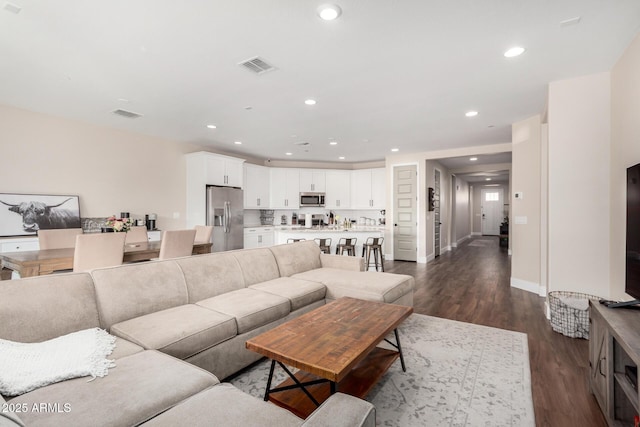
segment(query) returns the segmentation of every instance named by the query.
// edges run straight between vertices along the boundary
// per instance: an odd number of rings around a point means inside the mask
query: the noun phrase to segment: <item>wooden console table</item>
[[[634,415],[640,414],[640,395],[637,388],[627,376],[627,367],[637,368],[640,364],[640,310],[621,308],[609,308],[591,300],[590,304],[589,377],[590,388],[604,414],[609,426],[634,426]]]

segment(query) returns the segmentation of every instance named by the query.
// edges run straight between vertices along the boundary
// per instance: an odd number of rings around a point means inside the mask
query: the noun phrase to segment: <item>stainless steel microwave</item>
[[[301,192],[300,195],[300,204],[299,202],[300,207],[325,207],[325,193],[309,192]]]

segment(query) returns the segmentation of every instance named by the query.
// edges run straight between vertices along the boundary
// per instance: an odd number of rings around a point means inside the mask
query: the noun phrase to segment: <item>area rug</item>
[[[480,239],[476,239],[478,240],[474,240],[468,244],[468,246],[475,247],[485,247],[494,245],[498,242],[494,240]]]
[[[377,425],[390,427],[435,426],[535,426],[535,420],[533,408],[527,338],[526,334],[422,315],[412,314],[399,328],[407,370],[403,373],[399,360],[394,364],[365,399],[375,405]],[[236,387],[259,398],[263,397],[270,364],[268,360],[263,360],[230,380]],[[275,385],[285,379],[286,375],[279,367],[274,381]]]

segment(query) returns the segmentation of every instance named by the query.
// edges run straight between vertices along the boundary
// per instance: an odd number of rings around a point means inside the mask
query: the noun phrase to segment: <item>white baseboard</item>
[[[482,233],[480,232],[473,232],[472,231],[471,236],[482,236]]]
[[[470,234],[459,239],[450,246],[455,247],[453,248],[457,247],[457,245],[462,243],[467,240],[471,238],[473,236]]]
[[[417,262],[420,263],[427,263],[430,261],[434,260],[435,258],[434,254],[433,253],[425,257],[419,257]]]
[[[542,297],[546,297],[546,289],[537,283],[527,281],[511,277],[510,283],[511,287],[521,289],[530,292],[534,293]]]

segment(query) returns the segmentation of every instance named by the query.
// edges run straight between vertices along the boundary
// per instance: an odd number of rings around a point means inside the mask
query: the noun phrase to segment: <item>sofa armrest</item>
[[[364,400],[345,394],[337,392],[324,402],[306,419],[302,425],[304,427],[375,427],[376,423],[375,414],[375,407],[370,403]]]
[[[333,268],[357,271],[364,271],[364,258],[360,257],[337,255],[331,255],[322,253],[320,257],[321,262],[321,266],[325,268]]]

